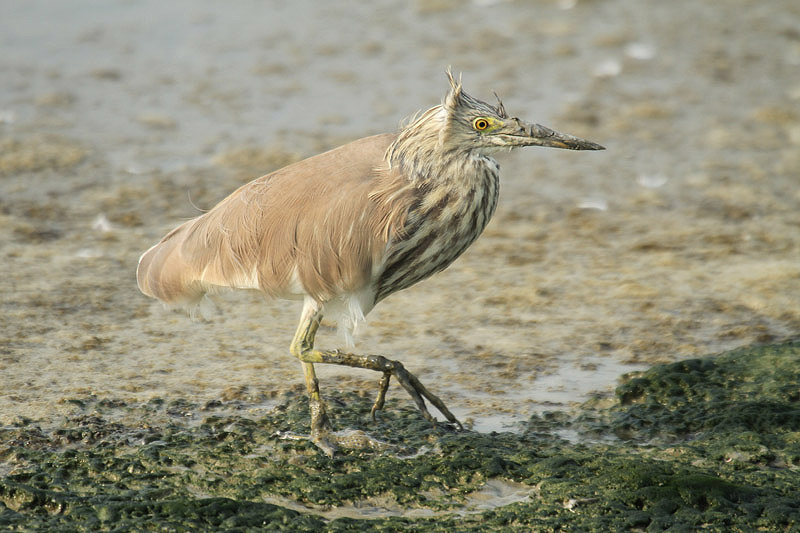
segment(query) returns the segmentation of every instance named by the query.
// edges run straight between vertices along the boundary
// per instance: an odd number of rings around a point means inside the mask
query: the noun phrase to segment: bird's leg
[[[322,316],[315,307],[303,310],[303,316],[290,348],[291,353],[300,359],[302,363],[309,401],[309,405],[311,417],[311,440],[328,455],[332,456],[336,448],[335,444],[329,438],[333,430],[319,391],[319,385],[313,363],[305,360],[304,355],[312,351],[315,336]]]
[[[395,377],[412,398],[424,417],[435,425],[436,420],[427,409],[425,399],[431,402],[445,417],[448,421],[462,429],[462,425],[439,398],[433,394],[420,382],[418,378],[406,370],[400,362],[391,360],[379,355],[363,355],[314,349],[314,341],[322,316],[320,306],[307,304],[291,347],[292,354],[302,361],[306,372],[306,383],[309,394],[312,413],[312,440],[316,443],[318,438],[330,440],[331,427],[320,396],[318,385],[313,369],[313,363],[322,363],[343,365],[373,370],[383,373],[378,396],[372,408],[372,415],[383,407],[391,376]]]
[[[311,431],[312,439],[316,442],[332,431],[332,426],[326,411],[326,407],[320,396],[318,380],[314,368],[313,363],[302,362],[308,395],[311,418]]]

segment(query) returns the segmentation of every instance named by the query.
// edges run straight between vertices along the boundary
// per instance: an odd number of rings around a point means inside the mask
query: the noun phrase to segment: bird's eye
[[[484,118],[476,118],[473,122],[473,128],[478,131],[482,131],[486,130],[489,126],[490,125],[488,120]]]

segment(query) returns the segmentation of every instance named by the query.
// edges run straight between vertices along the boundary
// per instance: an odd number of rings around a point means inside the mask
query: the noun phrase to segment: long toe
[[[375,438],[360,430],[352,430],[349,429],[336,432],[331,435],[339,446],[346,449],[371,449],[379,451],[383,451],[397,448],[396,446],[384,441]]]
[[[313,431],[310,440],[314,444],[329,457],[333,457],[339,449],[354,450],[362,450],[367,449],[379,451],[396,450],[400,448],[387,442],[375,438],[360,430],[348,429],[336,432],[320,431]]]

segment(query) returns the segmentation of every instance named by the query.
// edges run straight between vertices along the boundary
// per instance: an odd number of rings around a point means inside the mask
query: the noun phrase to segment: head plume
[[[444,99],[442,106],[447,112],[448,116],[455,116],[459,111],[467,108],[475,110],[480,110],[489,111],[497,115],[502,118],[508,118],[505,109],[501,100],[497,93],[493,91],[498,103],[496,107],[473,97],[463,91],[460,72],[457,80],[456,80],[450,67],[445,72],[450,84],[450,88]]]
[[[456,110],[462,104],[461,100],[462,96],[462,91],[461,74],[459,74],[458,82],[455,80],[451,68],[447,67],[446,74],[450,83],[450,89],[446,95],[442,106],[449,114],[453,114]]]

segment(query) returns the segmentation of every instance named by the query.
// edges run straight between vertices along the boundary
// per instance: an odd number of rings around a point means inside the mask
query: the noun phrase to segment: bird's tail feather
[[[143,293],[151,297],[156,298],[172,306],[192,308],[200,303],[208,289],[199,279],[194,267],[182,254],[181,246],[190,221],[172,231],[158,243],[149,249],[140,257],[137,270],[137,280],[139,288]]]

